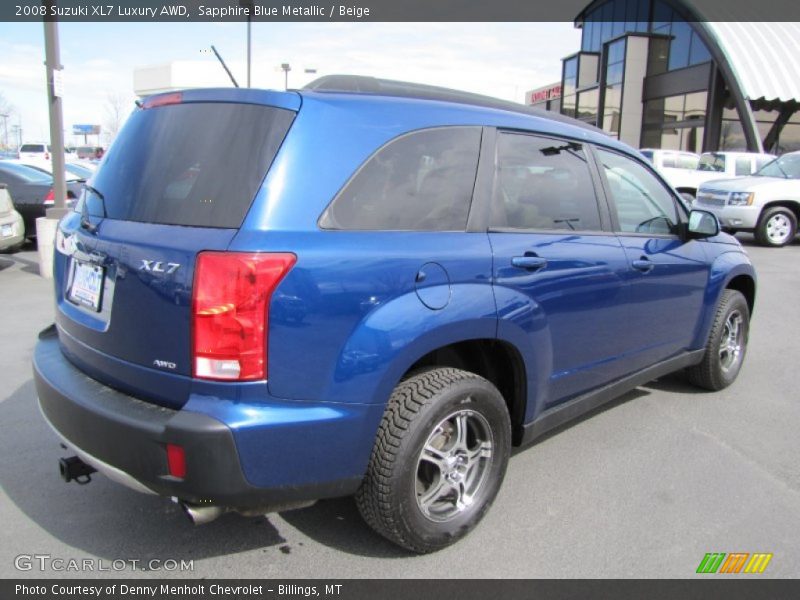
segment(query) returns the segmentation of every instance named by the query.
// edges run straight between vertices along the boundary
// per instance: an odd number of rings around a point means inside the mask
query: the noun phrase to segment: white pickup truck
[[[800,218],[800,151],[785,154],[769,163],[752,176],[730,179],[711,181],[700,186],[695,203],[695,207],[714,213],[718,218],[723,229],[730,232],[743,231],[753,232],[757,241],[763,245],[775,247],[783,246],[793,241],[797,232],[797,225]]]
[[[648,159],[670,184],[690,202],[694,199],[701,184],[713,180],[749,176],[774,159],[775,155],[743,152],[709,152],[698,155],[690,152],[656,149],[642,149],[641,153]]]

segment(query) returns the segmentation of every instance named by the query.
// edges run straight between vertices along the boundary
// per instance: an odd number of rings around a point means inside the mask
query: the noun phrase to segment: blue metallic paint
[[[186,91],[184,101],[252,102],[300,110],[239,232],[103,221],[98,238],[80,228],[75,212],[63,220],[61,230],[76,237],[79,257],[102,262],[108,269],[115,314],[92,314],[64,300],[69,256],[57,254],[55,267],[58,322],[63,352],[90,376],[129,393],[167,405],[210,415],[228,425],[233,433],[244,473],[252,484],[265,487],[298,485],[358,477],[364,473],[384,404],[402,374],[424,355],[446,345],[473,339],[500,339],[516,349],[524,361],[528,395],[523,422],[531,422],[544,410],[660,358],[704,345],[721,291],[734,275],[755,276],[743,251],[726,236],[698,242],[584,234],[381,232],[319,231],[318,216],[361,164],[382,145],[409,130],[448,125],[475,125],[533,131],[606,145],[634,157],[633,151],[599,133],[532,116],[439,102],[315,92],[291,93],[223,89]],[[240,384],[192,380],[189,376],[190,298],[196,252],[206,249],[294,252],[299,260],[272,296],[268,342],[269,381]],[[182,264],[173,277],[154,277],[138,272],[142,258]],[[534,273],[510,266],[510,258],[531,250],[549,260],[547,268]],[[643,254],[658,264],[654,273],[643,275],[629,266]],[[427,283],[416,281],[419,270],[433,261],[443,269]],[[176,372],[164,372],[150,366],[156,357],[178,364]]]

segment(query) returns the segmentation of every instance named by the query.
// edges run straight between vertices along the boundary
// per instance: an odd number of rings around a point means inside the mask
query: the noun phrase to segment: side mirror
[[[717,217],[712,213],[707,211],[694,209],[689,213],[689,221],[687,230],[689,239],[713,237],[719,234],[720,230],[720,226]]]

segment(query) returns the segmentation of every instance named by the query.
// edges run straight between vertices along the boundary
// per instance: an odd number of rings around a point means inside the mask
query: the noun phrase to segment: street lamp
[[[285,77],[285,90],[288,90],[288,74],[290,70],[291,72],[291,67],[289,63],[282,63],[280,68],[284,71]]]

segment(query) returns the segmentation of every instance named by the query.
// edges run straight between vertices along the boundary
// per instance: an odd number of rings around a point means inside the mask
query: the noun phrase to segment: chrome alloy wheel
[[[773,244],[780,245],[786,243],[790,235],[792,229],[792,225],[789,219],[785,214],[777,213],[772,216],[766,223],[766,235]]]
[[[460,409],[445,417],[433,430],[424,445],[417,462],[415,484],[416,497],[418,506],[425,517],[436,522],[446,522],[461,514],[473,504],[476,495],[487,480],[493,462],[493,436],[488,422],[480,413],[467,409]]]
[[[738,366],[742,359],[744,347],[744,320],[742,314],[737,310],[730,313],[725,322],[723,332],[720,340],[719,351],[720,366],[723,372],[727,373],[732,369]]]

